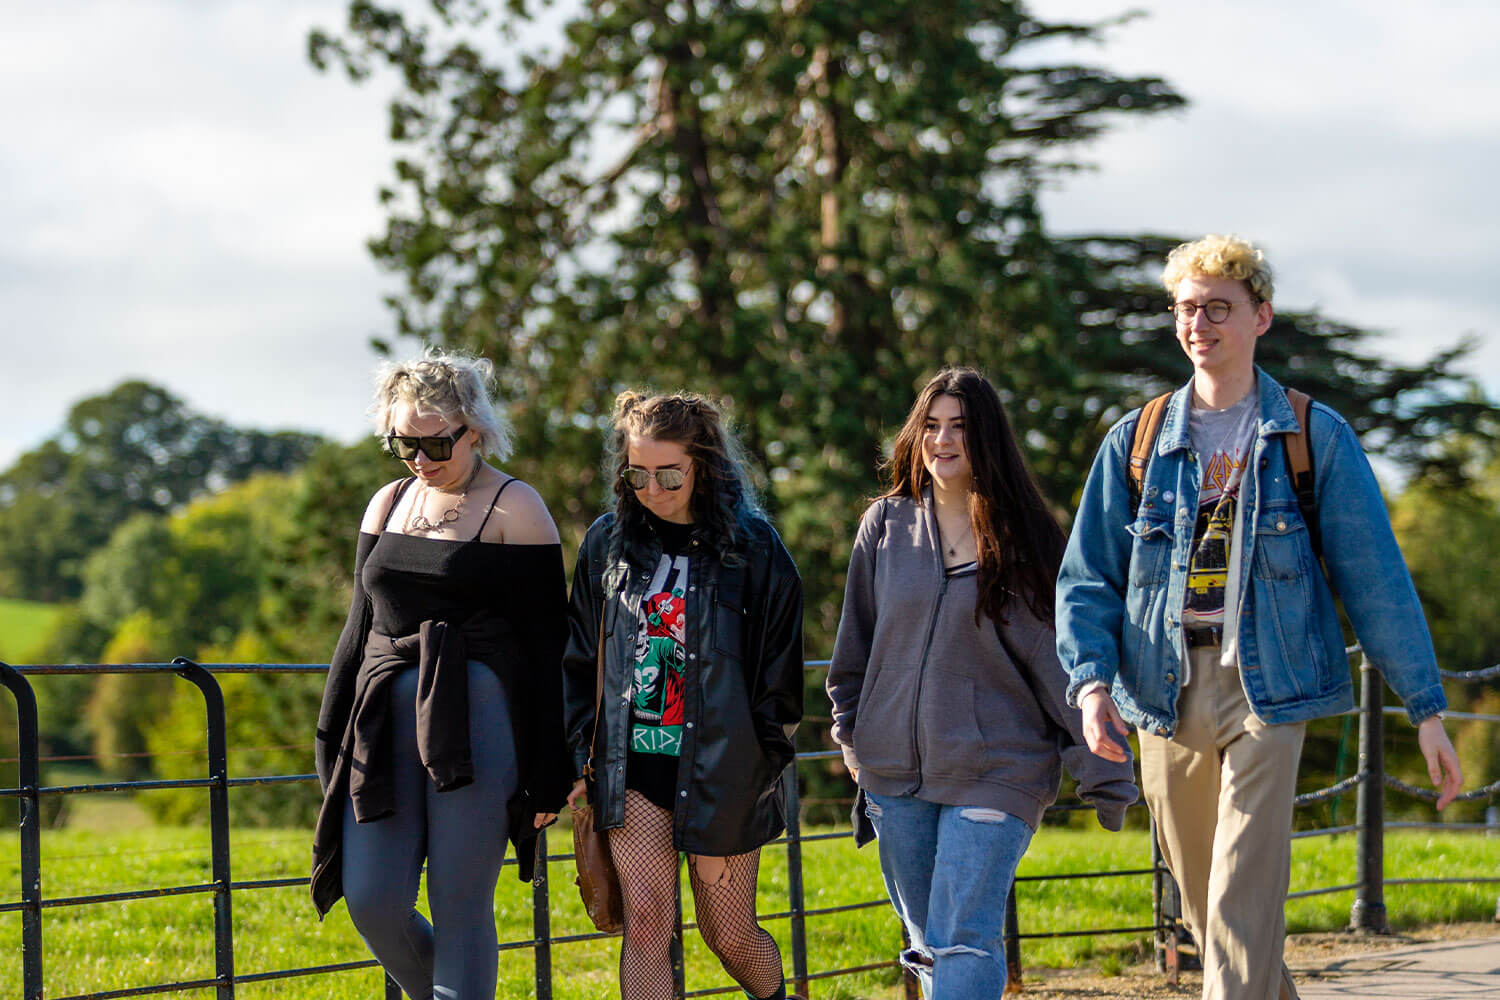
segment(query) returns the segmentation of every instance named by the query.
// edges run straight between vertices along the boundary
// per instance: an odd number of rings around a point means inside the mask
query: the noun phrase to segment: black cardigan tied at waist
[[[357,823],[371,822],[394,813],[390,692],[397,674],[414,667],[417,671],[416,730],[419,757],[438,793],[472,784],[474,774],[468,727],[468,661],[480,659],[496,671],[514,709],[517,694],[513,682],[498,665],[515,655],[515,644],[510,625],[491,614],[480,614],[457,626],[445,621],[423,621],[416,633],[395,637],[369,632],[354,685],[352,707],[314,831],[312,893],[320,913],[325,913],[342,893],[339,864],[345,796],[352,803]],[[532,878],[535,836],[529,797],[523,785],[507,805],[509,835],[525,880]]]

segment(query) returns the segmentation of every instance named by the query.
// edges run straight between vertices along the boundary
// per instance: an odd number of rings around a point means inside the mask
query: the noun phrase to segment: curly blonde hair
[[[1248,241],[1233,235],[1210,234],[1198,240],[1179,245],[1169,253],[1162,275],[1162,281],[1169,295],[1175,294],[1178,286],[1185,277],[1195,274],[1242,281],[1257,303],[1272,302],[1273,281],[1270,267],[1261,251]]]
[[[478,452],[503,462],[510,456],[512,447],[512,429],[507,415],[496,407],[491,395],[495,367],[488,359],[430,348],[421,357],[403,362],[384,362],[376,371],[374,400],[370,408],[378,436],[383,437],[391,431],[395,410],[400,405],[409,403],[420,416],[437,415],[452,423],[460,423],[479,433]]]

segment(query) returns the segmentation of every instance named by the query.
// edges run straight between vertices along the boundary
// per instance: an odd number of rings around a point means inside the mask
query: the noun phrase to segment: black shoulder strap
[[[502,484],[496,492],[488,509],[484,518],[474,536],[476,540],[480,538],[489,518],[493,512],[500,496],[511,483],[517,481],[517,477],[512,477],[504,482]]]
[[[381,524],[381,532],[384,532],[395,509],[408,489],[415,481],[415,477],[408,477],[399,483],[392,498],[385,511]]]
[[[1171,393],[1165,393],[1149,401],[1142,409],[1136,424],[1127,468],[1131,499],[1131,515],[1133,519],[1141,501],[1145,475],[1160,432]]]

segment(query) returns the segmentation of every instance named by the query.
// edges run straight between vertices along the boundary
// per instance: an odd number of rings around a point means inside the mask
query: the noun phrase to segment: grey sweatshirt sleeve
[[[1100,825],[1113,832],[1122,829],[1125,809],[1138,798],[1132,760],[1116,763],[1097,756],[1088,749],[1082,730],[1082,711],[1067,704],[1065,696],[1069,679],[1057,656],[1054,628],[1037,621],[1029,615],[1017,612],[1005,627],[1008,632],[1025,640],[1021,647],[1026,650],[1023,667],[1028,671],[1039,704],[1063,734],[1058,744],[1064,765],[1077,783],[1078,797],[1094,806]]]
[[[875,501],[862,516],[851,554],[842,609],[826,684],[826,688],[832,703],[832,736],[842,747],[852,748],[860,698],[873,639],[876,611],[874,579],[876,549],[884,527],[884,501]]]

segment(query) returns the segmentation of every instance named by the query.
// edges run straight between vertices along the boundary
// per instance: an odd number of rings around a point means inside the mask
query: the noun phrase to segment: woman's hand
[[[582,778],[578,778],[575,783],[566,800],[569,807],[575,810],[577,809],[577,800],[586,794],[586,781]]]
[[[1436,808],[1441,810],[1451,803],[1461,790],[1463,778],[1460,764],[1451,742],[1445,731],[1441,716],[1435,715],[1422,721],[1418,727],[1418,742],[1426,763],[1429,776],[1439,793]]]
[[[534,817],[534,829],[541,829],[555,822],[558,818],[558,813],[537,813]]]
[[[1083,731],[1088,747],[1096,756],[1119,763],[1128,760],[1127,752],[1121,744],[1128,733],[1128,728],[1107,690],[1101,686],[1091,691],[1085,696],[1081,705],[1083,720]],[[1114,739],[1117,732],[1122,739],[1118,744]]]

